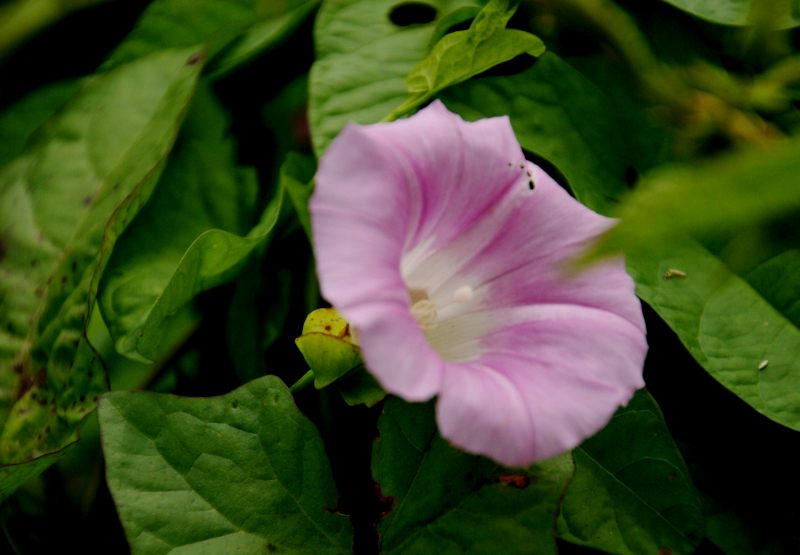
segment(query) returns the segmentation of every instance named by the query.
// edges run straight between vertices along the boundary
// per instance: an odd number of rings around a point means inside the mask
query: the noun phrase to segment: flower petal
[[[407,304],[389,303],[373,303],[356,306],[348,315],[352,322],[358,322],[356,329],[363,359],[366,366],[385,390],[398,395],[409,401],[423,401],[429,399],[439,391],[444,363],[440,356],[433,350],[420,329],[419,324],[409,312]]]
[[[446,364],[441,391],[436,406],[437,422],[441,434],[452,443],[472,453],[486,455],[507,466],[520,466],[530,463],[534,458],[533,428],[525,402],[514,384],[501,373],[477,363]]]
[[[446,109],[440,101],[435,101],[412,118],[363,128],[365,133],[403,169],[404,182],[412,208],[405,245],[407,251],[426,240],[434,249],[447,244],[470,228],[506,194],[522,172],[524,157],[507,117],[492,118],[471,122],[466,122]]]
[[[641,330],[617,315],[597,309],[573,305],[539,305],[497,311],[493,314],[462,316],[478,318],[497,329],[480,339],[485,352],[477,361],[453,365],[447,369],[440,396],[439,418],[442,435],[467,451],[489,455],[506,465],[523,465],[571,449],[602,428],[618,407],[628,402],[634,391],[644,385],[641,370],[647,347]],[[508,411],[514,411],[513,426],[494,425],[493,421]],[[478,402],[460,399],[451,395],[474,396],[476,391],[487,397]],[[504,384],[503,389],[486,385],[498,381]],[[476,376],[475,366],[483,370]]]

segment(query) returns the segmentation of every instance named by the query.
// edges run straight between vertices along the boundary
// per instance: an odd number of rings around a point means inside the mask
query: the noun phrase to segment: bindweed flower
[[[349,321],[357,333],[365,365],[387,391],[412,402],[437,396],[436,417],[442,436],[466,451],[486,455],[507,466],[522,466],[570,449],[599,430],[642,384],[642,367],[647,348],[641,308],[621,259],[604,262],[574,276],[563,268],[591,240],[614,223],[576,202],[543,171],[525,159],[507,118],[493,118],[467,123],[436,102],[406,120],[366,126],[351,124],[333,141],[320,163],[316,188],[310,206],[321,292]]]

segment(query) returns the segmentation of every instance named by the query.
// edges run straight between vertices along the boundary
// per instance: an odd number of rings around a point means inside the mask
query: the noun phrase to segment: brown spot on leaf
[[[33,378],[26,375],[22,376],[18,384],[17,399],[21,399],[33,386],[35,382]]]
[[[379,483],[375,482],[374,487],[376,495],[378,507],[378,518],[381,519],[385,518],[393,509],[396,503],[396,498],[392,496],[384,496]]]
[[[660,546],[657,552],[657,555],[672,555],[672,549],[668,547],[664,546]]]
[[[194,65],[203,59],[203,55],[204,56],[202,51],[198,51],[190,56],[187,60],[186,64],[189,65]]]
[[[529,482],[529,478],[526,475],[517,473],[501,475],[498,480],[502,485],[514,487],[518,489],[522,489],[528,486]]]
[[[93,196],[89,195],[86,195],[82,200],[82,204],[84,207],[88,207],[93,201]]]
[[[331,331],[331,325],[327,325],[324,327],[325,331]]]

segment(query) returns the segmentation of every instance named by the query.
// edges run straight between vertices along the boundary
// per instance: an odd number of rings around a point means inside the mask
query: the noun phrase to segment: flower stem
[[[292,394],[296,393],[304,389],[309,385],[313,383],[314,379],[314,371],[309,369],[306,373],[295,382],[289,389]]]

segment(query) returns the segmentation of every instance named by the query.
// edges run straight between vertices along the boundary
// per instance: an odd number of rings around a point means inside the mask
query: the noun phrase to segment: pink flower
[[[466,451],[486,455],[507,466],[521,466],[569,450],[604,426],[616,409],[643,385],[642,368],[647,347],[641,308],[622,260],[608,261],[570,278],[563,265],[613,222],[576,202],[543,171],[525,159],[506,117],[467,123],[436,102],[406,120],[367,126],[349,125],[331,145],[321,161],[311,208],[318,274],[323,294],[349,321],[357,333],[365,365],[387,391],[412,402],[437,397],[437,421],[442,436]]]

